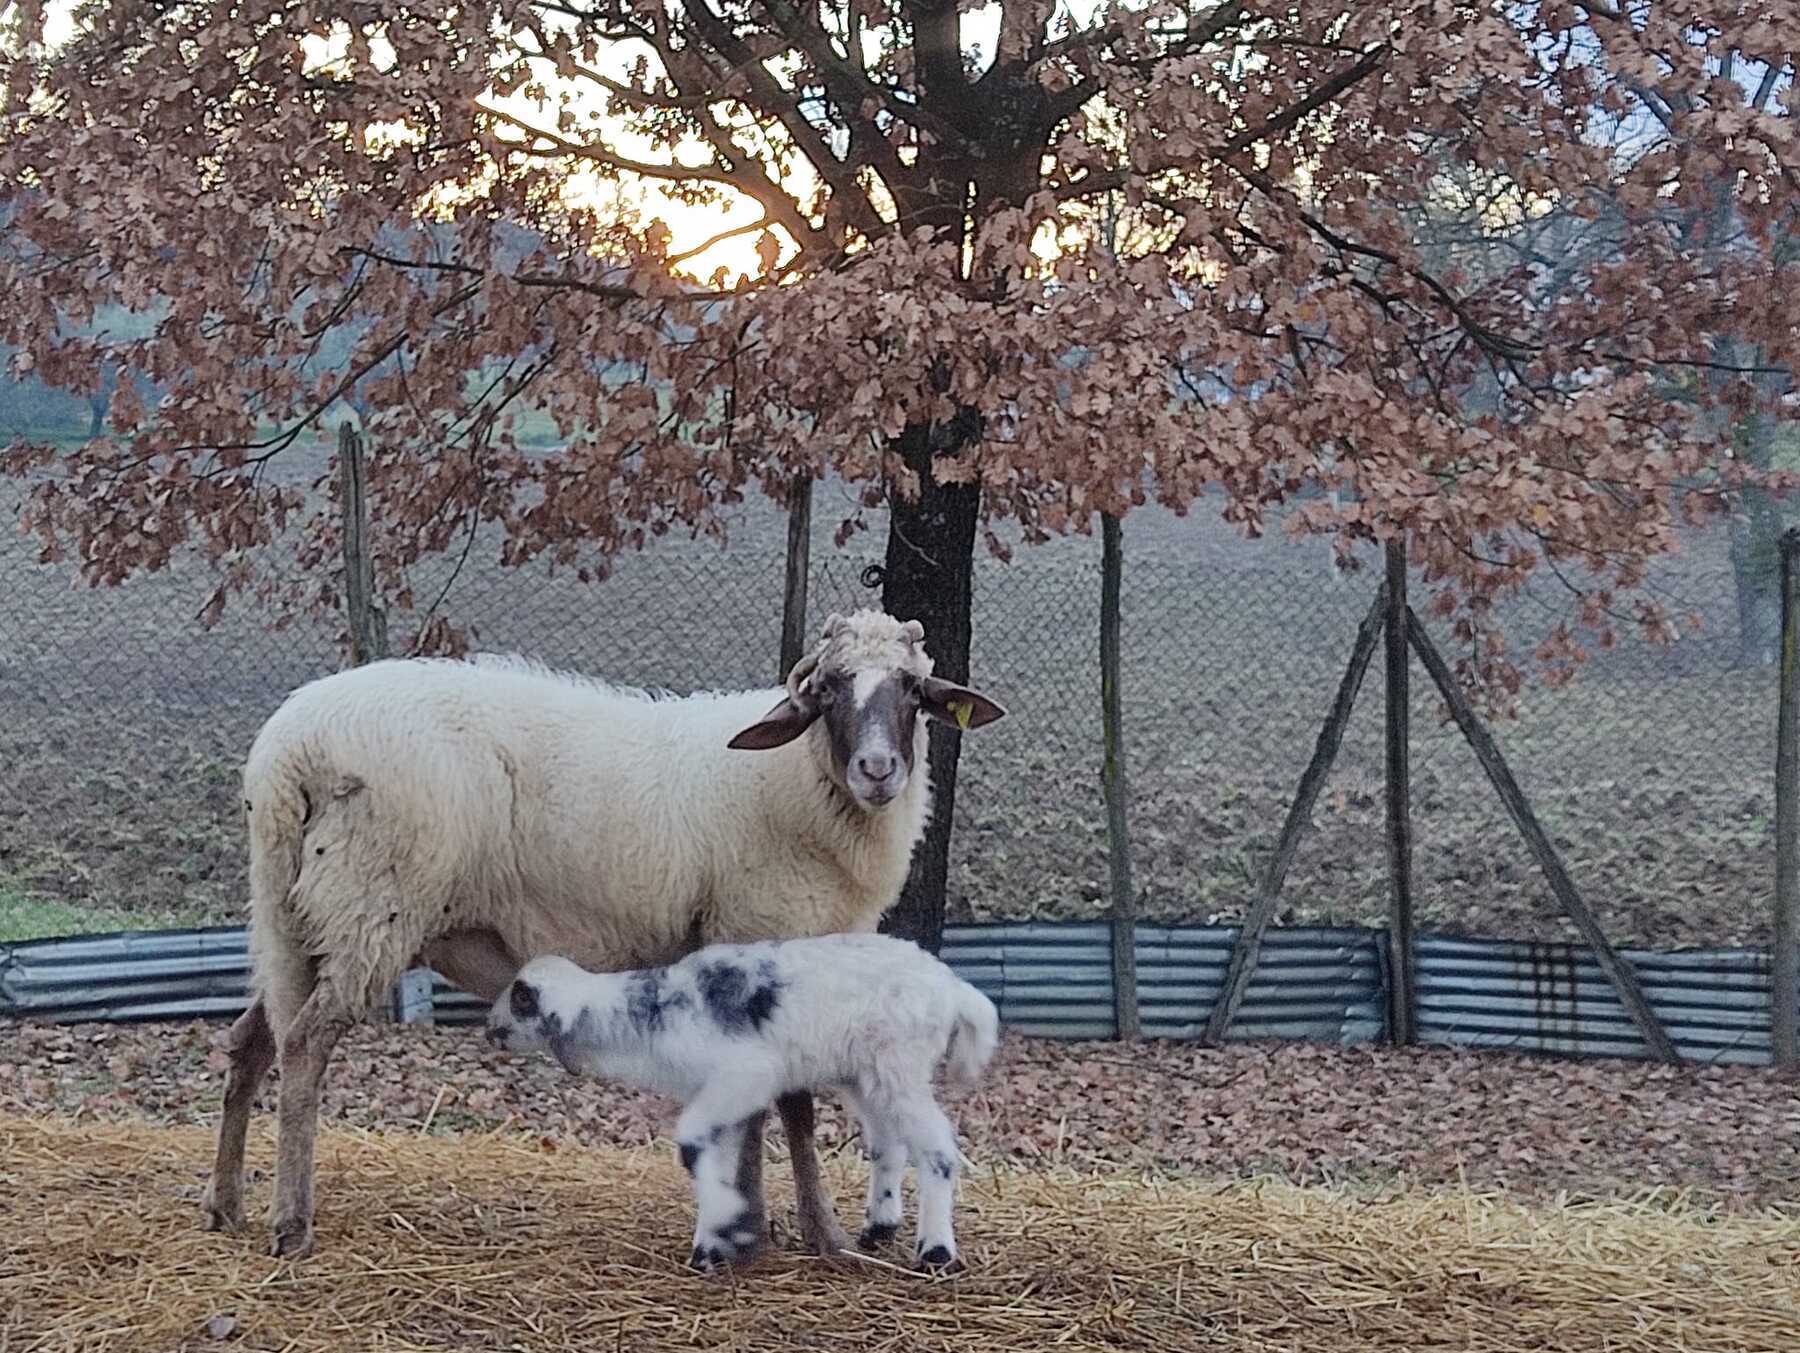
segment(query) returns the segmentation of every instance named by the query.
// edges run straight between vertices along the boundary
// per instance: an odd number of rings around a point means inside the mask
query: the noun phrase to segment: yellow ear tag
[[[959,728],[965,731],[969,730],[973,710],[972,703],[967,701],[949,701],[947,706],[954,716]]]

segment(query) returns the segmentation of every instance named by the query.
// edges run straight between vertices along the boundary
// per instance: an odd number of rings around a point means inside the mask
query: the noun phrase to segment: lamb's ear
[[[996,703],[973,689],[935,677],[925,677],[921,684],[922,712],[943,723],[965,730],[981,727],[1004,717],[1006,711]]]
[[[814,702],[804,697],[789,696],[774,706],[762,719],[737,733],[727,744],[729,748],[745,750],[769,750],[789,743],[806,731],[818,716],[818,709]]]

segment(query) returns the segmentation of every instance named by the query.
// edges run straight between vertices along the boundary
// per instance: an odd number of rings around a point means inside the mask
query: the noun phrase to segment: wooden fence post
[[[1133,885],[1127,814],[1127,784],[1122,727],[1120,683],[1120,637],[1122,577],[1121,523],[1116,516],[1102,513],[1102,589],[1100,619],[1100,658],[1104,748],[1101,780],[1107,815],[1113,993],[1116,1038],[1132,1042],[1141,1035],[1135,960],[1136,899]]]
[[[350,645],[350,665],[358,666],[389,656],[385,611],[374,600],[373,566],[367,512],[365,446],[348,419],[340,425],[338,447],[345,606]],[[403,973],[390,993],[388,1017],[399,1023],[434,1024],[433,978],[428,968],[412,968]]]
[[[1409,768],[1409,657],[1407,639],[1407,566],[1404,536],[1397,536],[1386,545],[1386,584],[1385,649],[1386,671],[1386,807],[1390,886],[1390,942],[1392,969],[1389,1010],[1389,1040],[1398,1047],[1415,1042],[1416,964],[1413,906]]]
[[[1781,637],[1775,795],[1776,878],[1771,971],[1773,1062],[1787,1071],[1800,1067],[1800,927],[1800,543],[1800,529],[1790,528],[1780,538],[1781,590]]]
[[[1304,830],[1332,766],[1382,630],[1387,611],[1385,587],[1381,587],[1359,627],[1353,649],[1329,713],[1319,733],[1311,759],[1302,776],[1256,898],[1247,911],[1228,963],[1220,994],[1201,1037],[1205,1045],[1218,1047],[1242,1004],[1260,954],[1261,944]]]
[[[1546,876],[1552,890],[1589,945],[1599,966],[1610,980],[1625,1009],[1636,1022],[1652,1054],[1664,1062],[1679,1063],[1679,1054],[1644,994],[1630,965],[1614,950],[1579,893],[1487,729],[1481,723],[1417,617],[1409,609],[1406,618],[1409,639],[1503,803]]]
[[[811,475],[802,473],[794,476],[789,485],[787,505],[788,523],[782,624],[778,679],[783,682],[805,651],[810,558],[811,512],[813,481]]]
[[[372,555],[369,549],[364,444],[348,419],[339,426],[339,469],[342,503],[342,539],[345,570],[345,593],[352,666],[361,665],[387,656],[386,612],[374,602]]]

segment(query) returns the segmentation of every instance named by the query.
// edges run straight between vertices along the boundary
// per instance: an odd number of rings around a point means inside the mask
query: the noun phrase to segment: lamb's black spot
[[[397,919],[398,914],[397,911],[391,911],[388,918],[389,924],[394,923]]]
[[[858,1246],[865,1251],[872,1251],[894,1239],[898,1232],[898,1224],[882,1222],[868,1224],[858,1238]]]
[[[926,1161],[929,1167],[940,1179],[949,1180],[954,1173],[955,1163],[952,1158],[940,1152],[932,1152],[927,1154]]]
[[[779,1005],[780,982],[776,979],[772,963],[764,961],[753,980],[741,967],[727,961],[720,961],[702,966],[696,977],[697,986],[710,1016],[721,1029],[729,1033],[760,1031]]]
[[[573,1055],[576,1049],[602,1047],[606,1041],[599,1036],[593,1011],[583,1006],[571,1025],[565,1029],[559,1016],[553,1012],[543,1016],[540,1027],[552,1053],[565,1070],[574,1073],[579,1070]]]
[[[740,1250],[748,1248],[759,1239],[750,1210],[746,1209],[739,1213],[726,1225],[716,1229],[714,1234],[721,1240]]]
[[[951,1264],[953,1259],[950,1251],[946,1246],[936,1245],[926,1250],[919,1256],[918,1263],[922,1268],[942,1268]]]
[[[882,1195],[883,1200],[890,1199],[894,1196],[894,1191],[891,1189],[884,1189]]]
[[[692,1142],[682,1142],[679,1146],[679,1154],[681,1163],[685,1171],[690,1175],[694,1173],[696,1163],[700,1154],[700,1147]]]
[[[251,813],[253,809],[251,801],[247,800],[243,802],[246,813]]]
[[[531,1019],[539,1013],[540,1006],[536,989],[527,983],[517,980],[513,985],[509,1003],[512,1014],[517,1019]]]
[[[323,846],[315,847],[315,856],[321,856],[326,852]]]
[[[688,1007],[690,1002],[687,994],[679,990],[669,990],[664,984],[666,968],[656,968],[634,975],[628,988],[625,1004],[627,1022],[633,1031],[646,1035],[660,1032],[664,1028],[668,1012]]]

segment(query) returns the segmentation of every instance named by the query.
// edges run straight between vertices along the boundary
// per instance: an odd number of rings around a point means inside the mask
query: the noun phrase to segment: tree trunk
[[[1739,630],[1738,665],[1748,667],[1770,666],[1775,661],[1780,639],[1781,586],[1778,543],[1782,528],[1781,516],[1765,490],[1749,485],[1743,490],[1742,518],[1731,523],[1729,553],[1733,572]]]
[[[905,463],[919,478],[919,495],[909,500],[897,492],[891,495],[889,531],[882,581],[883,607],[898,619],[920,619],[936,675],[962,684],[970,678],[973,553],[979,514],[979,486],[937,483],[929,466],[934,449],[948,452],[966,440],[967,428],[936,428],[914,425],[903,434],[899,447]],[[940,946],[944,920],[960,731],[934,722],[930,725],[928,766],[934,791],[932,814],[898,902],[882,921],[882,931],[908,938],[935,954]]]

